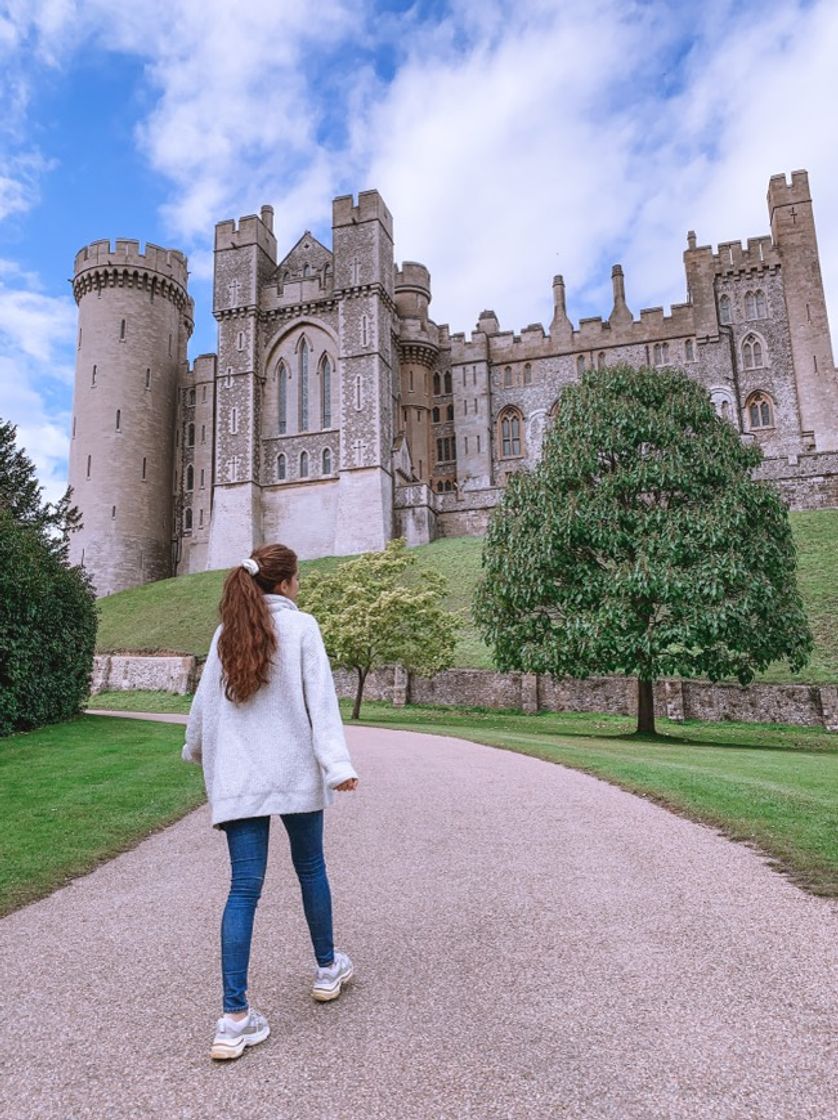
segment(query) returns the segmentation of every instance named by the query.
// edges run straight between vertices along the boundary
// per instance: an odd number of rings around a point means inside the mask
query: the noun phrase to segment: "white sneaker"
[[[354,970],[350,958],[344,953],[335,951],[333,964],[329,967],[318,967],[312,991],[312,996],[316,1001],[323,1002],[334,1000],[340,995],[343,984],[353,976]]]
[[[217,1022],[216,1032],[211,1049],[211,1058],[221,1060],[239,1058],[246,1047],[253,1046],[266,1039],[270,1033],[270,1028],[265,1017],[255,1009],[251,1008],[248,1016],[238,1024],[233,1025],[223,1016]]]

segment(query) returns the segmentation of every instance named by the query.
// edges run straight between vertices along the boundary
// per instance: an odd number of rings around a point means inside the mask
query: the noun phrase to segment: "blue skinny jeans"
[[[226,834],[231,862],[231,886],[221,922],[221,952],[224,1013],[247,1011],[247,977],[255,913],[264,881],[269,847],[270,816],[263,816],[225,822],[222,826]],[[290,840],[292,862],[300,883],[304,911],[318,965],[327,966],[334,960],[331,896],[323,852],[323,810],[304,813],[282,814],[281,818]]]

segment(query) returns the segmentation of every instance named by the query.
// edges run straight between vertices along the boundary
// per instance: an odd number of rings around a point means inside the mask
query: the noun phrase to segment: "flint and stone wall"
[[[519,710],[524,712],[561,711],[637,715],[637,681],[631,677],[591,677],[586,680],[558,679],[521,673],[503,673],[477,669],[452,669],[428,678],[409,676],[399,667],[389,667],[370,673],[365,684],[364,699],[388,701],[400,706],[406,703]],[[660,680],[655,687],[655,716],[679,720],[734,721],[823,727],[838,732],[838,685],[776,684],[733,685],[689,680]],[[96,657],[91,691],[148,689],[183,694],[194,690],[200,677],[200,665],[195,657],[109,655]],[[334,675],[339,697],[354,698],[357,677],[340,669]]]

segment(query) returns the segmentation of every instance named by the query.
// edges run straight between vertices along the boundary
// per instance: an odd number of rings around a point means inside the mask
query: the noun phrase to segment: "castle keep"
[[[334,199],[331,249],[306,232],[279,263],[272,210],[216,225],[213,311],[218,324],[218,352],[187,362],[186,347],[194,323],[184,255],[129,240],[96,242],[77,253],[73,278],[79,328],[69,480],[85,526],[71,541],[71,559],[89,567],[100,595],[176,574],[234,565],[263,541],[285,542],[305,558],[381,549],[396,534],[416,545],[443,536],[481,534],[511,472],[533,466],[562,391],[587,369],[615,363],[678,367],[705,387],[719,414],[765,452],[756,476],[774,481],[792,508],[838,507],[838,379],[833,359],[807,173],[773,176],[768,185],[769,235],[721,243],[715,253],[690,231],[684,256],[687,301],[670,309],[629,310],[621,266],[612,268],[613,305],[608,318],[568,320],[563,277],[554,277],[552,322],[508,332],[487,309],[468,337],[430,319],[431,275],[422,263],[393,264],[393,218],[376,190]]]

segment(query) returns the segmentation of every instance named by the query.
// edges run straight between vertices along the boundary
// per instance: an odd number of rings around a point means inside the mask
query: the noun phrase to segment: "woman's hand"
[[[333,788],[339,791],[352,791],[356,789],[358,784],[358,778],[354,778],[352,779],[348,779],[335,787]]]

